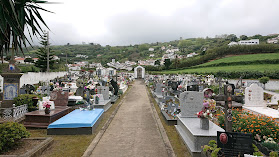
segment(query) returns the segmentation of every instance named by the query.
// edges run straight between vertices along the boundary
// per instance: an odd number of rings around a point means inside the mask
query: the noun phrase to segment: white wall
[[[25,73],[21,76],[20,81],[20,87],[22,87],[24,83],[25,84],[36,84],[40,82],[38,81],[44,82],[48,81],[57,77],[62,77],[68,73],[66,72],[48,72],[50,73],[44,72],[27,72],[29,73]],[[3,90],[3,78],[4,77],[0,76],[0,87],[2,92]]]

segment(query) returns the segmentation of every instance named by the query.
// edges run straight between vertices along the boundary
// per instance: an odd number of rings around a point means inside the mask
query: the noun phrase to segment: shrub
[[[278,152],[275,152],[273,151],[269,153],[269,156],[272,157],[278,157]]]
[[[274,151],[278,151],[279,149],[279,145],[276,143],[266,142],[264,142],[261,144],[270,150]]]
[[[10,149],[18,144],[19,144],[19,140],[22,138],[25,138],[30,136],[30,134],[23,125],[15,122],[8,122],[6,123],[0,124],[0,152],[5,151],[6,151],[9,149]]]
[[[36,106],[33,105],[33,98],[38,96],[34,94],[22,94],[18,96],[19,97],[14,98],[15,105],[18,106],[22,105],[27,104],[28,108],[29,113],[31,111],[32,111],[36,110]]]

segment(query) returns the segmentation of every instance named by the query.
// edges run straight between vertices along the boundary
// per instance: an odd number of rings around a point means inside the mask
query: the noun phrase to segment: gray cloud
[[[117,13],[105,19],[104,26],[106,30],[105,34],[96,36],[88,35],[80,35],[77,28],[72,25],[76,21],[67,22],[63,22],[56,21],[54,22],[46,17],[53,34],[50,34],[54,44],[78,43],[79,45],[82,41],[99,43],[103,45],[109,44],[112,45],[126,45],[133,44],[169,41],[179,39],[179,37],[187,38],[198,37],[204,37],[208,36],[213,37],[216,35],[225,34],[235,34],[239,36],[244,34],[249,36],[251,35],[260,34],[265,35],[273,33],[279,33],[279,23],[276,18],[279,14],[279,10],[276,8],[279,4],[279,0],[231,0],[196,0],[193,5],[178,8],[169,16],[162,16],[152,13],[147,10],[141,8],[127,13]],[[89,20],[91,15],[83,15],[88,17]],[[92,29],[94,29],[94,25],[92,25]]]

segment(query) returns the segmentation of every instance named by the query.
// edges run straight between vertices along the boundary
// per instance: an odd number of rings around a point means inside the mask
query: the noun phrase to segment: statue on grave
[[[112,78],[110,82],[114,89],[114,95],[117,95],[118,93],[118,87],[117,82],[115,82]]]

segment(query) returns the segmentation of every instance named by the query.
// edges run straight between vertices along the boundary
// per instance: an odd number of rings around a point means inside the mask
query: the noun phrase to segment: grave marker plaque
[[[245,154],[253,154],[253,149],[252,144],[253,138],[252,134],[248,134],[235,132],[221,132],[217,131],[217,147],[221,148],[223,153],[224,153],[224,156],[229,157],[234,157],[239,155],[243,156]]]

